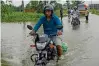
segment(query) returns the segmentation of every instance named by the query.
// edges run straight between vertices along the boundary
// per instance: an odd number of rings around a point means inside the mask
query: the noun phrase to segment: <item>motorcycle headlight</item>
[[[46,42],[42,43],[36,43],[37,47],[37,49],[42,50],[45,48],[46,44]]]

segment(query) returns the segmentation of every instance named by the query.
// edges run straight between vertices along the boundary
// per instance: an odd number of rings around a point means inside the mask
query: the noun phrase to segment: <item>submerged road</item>
[[[58,65],[55,66],[99,66],[99,41],[98,43],[99,39],[99,16],[91,14],[89,16],[89,21],[87,24],[84,17],[80,19],[81,23],[81,25],[80,26],[75,28],[76,29],[73,29],[70,23],[69,21],[68,23],[68,18],[66,17],[63,18],[64,31],[63,36],[63,41],[67,43],[68,45],[68,51],[65,55],[65,58],[63,60],[59,61]],[[33,37],[27,37],[27,36],[30,31],[26,27],[27,24],[31,24],[29,23],[1,23],[1,52],[2,62],[2,66],[29,66],[33,66],[33,64],[30,59],[30,55],[32,54],[32,48],[30,48],[30,45],[33,44],[32,40],[31,38]],[[38,31],[40,32],[43,30]],[[51,64],[50,66],[52,66]]]

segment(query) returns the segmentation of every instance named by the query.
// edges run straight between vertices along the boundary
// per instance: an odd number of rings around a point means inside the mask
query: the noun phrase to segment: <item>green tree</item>
[[[47,1],[30,1],[26,6],[26,7],[24,8],[29,9],[33,8],[36,12],[40,13],[44,11],[43,10],[44,6],[49,2]],[[54,0],[55,1],[50,1],[50,4],[52,4],[55,10],[60,9],[61,5],[62,4],[58,3]]]
[[[7,19],[7,16],[8,18],[11,13],[16,11],[16,7],[12,5],[5,4],[4,1],[1,1],[1,22],[4,18],[5,20],[5,16]]]
[[[28,9],[32,8],[31,7],[30,3],[28,3],[25,8]]]
[[[28,9],[34,9],[35,11],[39,13],[43,11],[44,4],[45,5],[49,2],[47,1],[30,1],[26,6],[25,8]]]
[[[36,10],[37,9],[38,1],[32,1],[30,2],[31,4],[31,8],[34,8]]]
[[[72,0],[72,7],[77,6],[78,8],[78,4],[82,4],[86,1],[80,1]]]
[[[16,11],[16,6],[10,4],[10,5],[4,3],[4,1],[1,1],[1,12],[5,14],[6,13],[11,13],[15,11]]]

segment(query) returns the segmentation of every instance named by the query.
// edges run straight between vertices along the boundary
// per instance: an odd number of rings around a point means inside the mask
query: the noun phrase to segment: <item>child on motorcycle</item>
[[[53,37],[52,38],[53,38],[53,41],[55,41],[55,43],[57,46],[56,46],[58,51],[58,56],[61,57],[62,54],[62,48],[61,45],[60,45],[61,43],[60,43],[61,40],[60,41],[59,40],[57,40],[57,38],[59,35],[62,35],[62,32],[61,29],[57,29],[57,27],[56,26],[62,26],[61,22],[59,19],[56,15],[54,15],[53,11],[55,10],[54,10],[52,5],[48,4],[48,5],[45,5],[45,7],[44,7],[44,16],[41,17],[37,23],[33,28],[32,32],[31,33],[34,33],[37,32],[37,31],[40,28],[41,25],[43,25],[43,29],[44,29],[44,34],[50,35],[50,34],[53,34]],[[58,35],[58,36],[57,36]]]

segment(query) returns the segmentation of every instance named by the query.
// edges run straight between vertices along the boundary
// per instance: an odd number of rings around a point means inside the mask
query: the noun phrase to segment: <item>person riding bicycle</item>
[[[76,6],[75,5],[73,12],[72,11],[71,15],[76,15],[77,18],[80,25],[80,20],[79,19],[80,15],[79,11],[78,11]]]
[[[32,32],[30,33],[34,33],[37,32],[41,25],[43,25],[44,33],[44,34],[51,35],[52,34],[53,35],[52,38],[56,45],[58,52],[58,56],[61,57],[62,53],[62,49],[60,41],[62,40],[58,41],[60,40],[56,40],[58,39],[56,38],[60,35],[62,35],[62,31],[61,30],[63,29],[57,29],[57,26],[62,26],[62,24],[58,17],[54,14],[54,10],[52,5],[48,4],[46,6],[45,4],[44,11],[44,16],[41,17],[37,23],[33,28]],[[57,36],[57,35],[58,35],[58,36]]]

